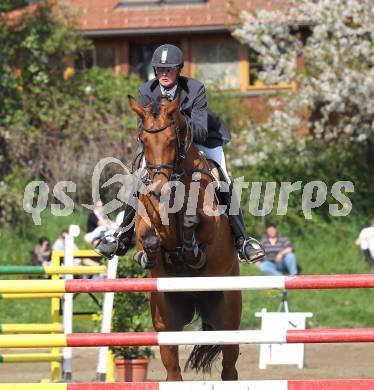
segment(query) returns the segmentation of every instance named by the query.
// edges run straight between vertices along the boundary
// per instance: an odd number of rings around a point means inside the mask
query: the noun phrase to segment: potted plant
[[[149,304],[149,296],[144,293],[120,293],[115,295],[114,302],[113,324],[112,327],[113,332],[142,332],[151,328],[151,318]],[[146,380],[147,371],[151,356],[153,356],[153,352],[150,347],[144,346],[133,346],[129,347],[110,347],[115,356],[115,364],[119,381],[126,381],[141,382]],[[145,278],[147,274],[137,263],[132,260],[132,255],[131,253],[126,256],[119,259],[117,275],[118,278]]]

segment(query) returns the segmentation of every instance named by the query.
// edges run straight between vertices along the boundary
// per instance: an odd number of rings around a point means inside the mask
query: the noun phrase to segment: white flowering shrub
[[[297,142],[293,134],[297,129],[308,128],[308,138],[321,139],[327,142],[353,141],[361,142],[374,137],[374,0],[291,0],[287,12],[259,10],[256,14],[241,12],[242,25],[233,32],[239,40],[258,52],[264,69],[260,74],[260,78],[267,84],[289,83],[296,82],[298,86],[297,90],[289,91],[283,102],[273,100],[272,113],[264,127],[284,136],[285,144]],[[307,110],[308,115],[300,115]],[[296,62],[303,64],[296,67]]]

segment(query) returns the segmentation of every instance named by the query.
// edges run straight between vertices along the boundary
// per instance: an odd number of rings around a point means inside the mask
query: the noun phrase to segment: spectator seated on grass
[[[298,267],[293,245],[292,244],[287,237],[278,235],[278,232],[275,224],[271,223],[266,227],[266,237],[261,240],[261,244],[265,251],[265,258],[261,261],[256,263],[256,265],[264,274],[275,276],[282,275],[282,273],[287,273],[291,275],[298,275]]]
[[[48,266],[50,262],[51,258],[51,250],[50,243],[48,238],[43,236],[39,238],[38,243],[30,252],[31,256],[31,265],[38,266]]]

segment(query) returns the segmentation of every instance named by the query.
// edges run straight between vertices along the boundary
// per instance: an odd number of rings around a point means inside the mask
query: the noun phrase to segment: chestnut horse
[[[149,270],[149,276],[155,278],[173,276],[239,276],[238,258],[228,219],[226,214],[217,212],[218,202],[215,190],[211,191],[210,202],[204,201],[208,188],[213,188],[214,181],[208,162],[192,141],[192,135],[188,128],[184,117],[179,110],[179,96],[170,103],[165,97],[145,107],[139,105],[133,97],[129,96],[130,107],[141,117],[142,126],[138,135],[143,147],[146,174],[143,180],[151,190],[146,193],[139,193],[139,201],[145,209],[151,223],[147,223],[138,212],[135,227],[138,252],[154,264]],[[182,331],[185,326],[191,322],[195,314],[201,317],[203,330],[239,330],[242,305],[241,291],[213,291],[190,293],[152,293],[150,299],[153,324],[156,331]],[[238,380],[238,374],[235,366],[239,353],[239,345],[204,346],[195,346],[186,363],[186,367],[205,372],[210,370],[213,362],[222,350],[222,380]],[[164,223],[162,212],[164,204],[162,195],[164,189],[170,182],[182,182],[185,189],[182,199],[181,211],[168,214],[168,224]],[[161,359],[167,371],[167,381],[182,380],[177,346],[160,346]],[[197,208],[192,213],[188,206],[195,192]],[[179,198],[173,186],[171,192],[175,196],[168,200],[167,205]],[[192,180],[197,175],[201,177],[199,181]]]

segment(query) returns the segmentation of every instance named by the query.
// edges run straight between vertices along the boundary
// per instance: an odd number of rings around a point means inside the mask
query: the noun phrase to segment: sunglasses
[[[156,67],[156,73],[158,74],[169,73],[176,72],[177,71],[177,67]]]

